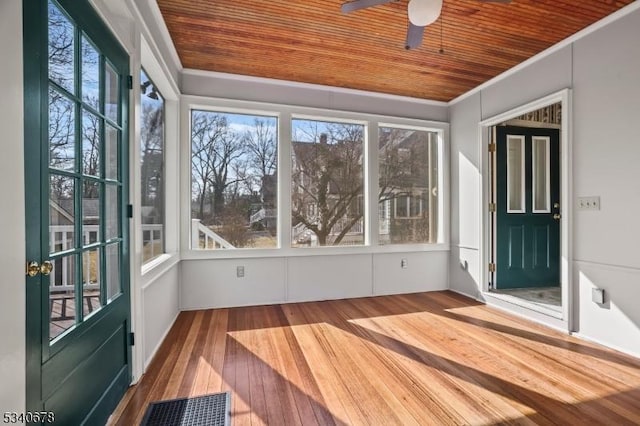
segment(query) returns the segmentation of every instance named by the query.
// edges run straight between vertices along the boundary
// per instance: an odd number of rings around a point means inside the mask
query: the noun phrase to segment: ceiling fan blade
[[[512,0],[479,0],[477,1],[488,3],[498,3],[507,4],[512,2]]]
[[[409,22],[405,47],[407,50],[415,48],[419,46],[422,41],[425,28],[424,26],[417,26]]]
[[[357,10],[361,9],[380,5],[392,2],[393,0],[357,0],[345,3],[341,6],[342,13],[348,13]]]

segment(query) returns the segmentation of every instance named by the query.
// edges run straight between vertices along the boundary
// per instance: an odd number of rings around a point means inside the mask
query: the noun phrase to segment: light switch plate
[[[588,196],[586,197],[578,197],[578,210],[600,210],[600,196]]]

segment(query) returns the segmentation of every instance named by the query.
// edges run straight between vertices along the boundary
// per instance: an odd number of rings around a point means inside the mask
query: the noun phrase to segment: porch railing
[[[191,245],[192,249],[233,249],[235,247],[218,234],[200,222],[200,219],[192,219],[191,226],[191,234],[192,232]]]
[[[69,257],[59,258],[54,261],[54,270],[50,277],[50,292],[58,293],[75,291],[74,281],[75,265],[76,257],[70,256]],[[74,248],[74,241],[75,225],[50,225],[50,252],[62,252]],[[100,286],[99,265],[95,252],[87,251],[82,254],[82,287],[87,290],[98,290]],[[162,250],[163,224],[142,224],[143,245],[150,245],[154,256],[159,254],[153,251]],[[99,225],[83,225],[82,244],[86,245],[98,241]]]

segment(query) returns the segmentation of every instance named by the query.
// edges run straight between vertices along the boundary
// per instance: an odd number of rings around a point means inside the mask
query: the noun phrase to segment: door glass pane
[[[100,136],[100,119],[95,115],[83,109],[82,120],[82,171],[84,175],[99,176],[100,174],[100,147],[101,143]]]
[[[100,280],[101,262],[100,249],[96,248],[83,252],[82,257],[83,261],[82,276],[83,277],[82,284],[83,296],[82,294],[83,314],[85,318],[89,315],[97,310],[101,307],[100,294]]]
[[[48,128],[49,148],[49,163],[51,167],[63,170],[71,171],[75,171],[75,104],[55,89],[49,88],[49,124]]]
[[[83,185],[82,201],[82,205],[84,244],[86,245],[92,243],[91,233],[97,236],[97,240],[101,240],[100,231],[100,184],[93,181],[85,181]]]
[[[95,48],[87,38],[83,36],[81,43],[81,50],[82,82],[82,99],[83,101],[97,110],[99,109],[99,62],[100,58],[99,54]]]
[[[48,5],[48,60],[49,78],[62,87],[72,93],[74,93],[75,79],[74,68],[74,57],[75,35],[74,26],[64,14],[61,10],[56,7],[51,1]]]
[[[520,213],[525,211],[524,204],[524,138],[520,136],[509,136],[507,142],[507,200],[508,212],[513,213]]]
[[[533,138],[533,185],[533,208],[534,212],[550,212],[549,187],[549,138]]]
[[[75,234],[74,230],[75,220],[75,182],[73,178],[53,174],[50,176],[49,203],[49,215],[50,253],[60,252],[71,249],[75,247]]]
[[[105,203],[106,211],[105,224],[106,230],[105,228],[106,235],[105,240],[110,240],[119,236],[118,217],[119,208],[118,197],[118,186],[106,184],[105,193]]]
[[[49,309],[50,321],[49,340],[53,340],[62,333],[73,326],[76,321],[76,312],[75,289],[76,277],[75,273],[76,267],[77,255],[72,255],[53,260],[54,268],[50,276],[50,288]]]
[[[106,245],[106,281],[107,300],[108,302],[114,299],[117,295],[121,293],[120,278],[120,259],[119,255],[120,247],[120,243]]]
[[[105,116],[115,122],[118,122],[118,95],[119,91],[118,84],[118,74],[109,63],[105,63],[105,105],[104,112]]]
[[[106,124],[105,139],[105,178],[108,179],[117,180],[118,176],[118,130],[109,124]]]

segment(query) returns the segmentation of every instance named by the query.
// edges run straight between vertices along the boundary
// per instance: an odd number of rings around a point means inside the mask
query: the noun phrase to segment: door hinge
[[[489,272],[493,273],[496,272],[496,264],[494,263],[489,263]]]
[[[130,74],[128,77],[127,75],[127,86],[129,90],[132,90],[133,88],[133,78]]]
[[[488,146],[488,150],[491,154],[492,153],[496,151],[496,144],[494,143],[489,143]]]
[[[130,346],[134,346],[135,344],[135,334],[134,332],[130,332],[129,335],[129,344]]]
[[[133,206],[132,204],[128,204],[127,207],[127,217],[129,218],[133,218]]]
[[[496,212],[496,203],[489,203],[489,212]]]

